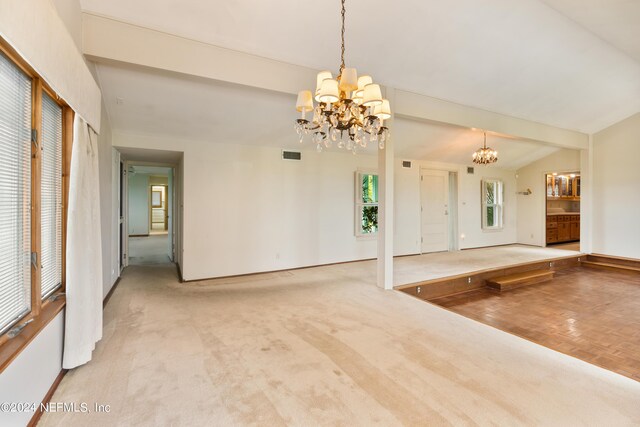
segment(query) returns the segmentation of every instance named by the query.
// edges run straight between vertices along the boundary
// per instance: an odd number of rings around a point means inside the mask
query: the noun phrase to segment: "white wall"
[[[82,52],[82,18],[80,0],[52,0],[58,15],[64,24],[79,52]]]
[[[516,183],[514,171],[493,167],[476,166],[473,174],[467,174],[467,165],[452,164],[417,160],[412,160],[412,169],[402,168],[402,159],[397,159],[395,166],[396,174],[395,195],[396,199],[395,210],[396,219],[395,230],[395,255],[402,255],[420,253],[421,217],[420,169],[422,168],[456,172],[458,177],[458,201],[457,205],[458,229],[458,249],[466,249],[515,243],[516,237],[517,206],[515,192]],[[485,178],[498,178],[504,182],[504,226],[503,230],[486,231],[481,228],[481,180]]]
[[[571,172],[580,171],[581,167],[580,150],[563,149],[526,166],[517,171],[517,191],[524,191],[529,187],[532,191],[532,195],[517,195],[518,212],[517,221],[517,243],[539,246],[546,246],[546,193],[545,174],[553,172]]]
[[[192,141],[179,141],[150,137],[114,134],[114,146],[150,148],[184,152],[183,160],[176,170],[176,184],[183,186],[182,203],[182,254],[178,253],[184,279],[188,280],[314,265],[376,257],[376,240],[357,240],[354,234],[354,174],[357,168],[376,168],[376,156],[355,155],[332,152],[305,151],[301,162],[281,160],[280,148]]]
[[[104,284],[103,298],[105,297],[119,276],[120,274],[120,153],[111,146],[111,202],[110,206],[111,230],[111,236],[102,235],[103,241],[107,238],[110,242],[110,266],[106,267],[103,263],[103,269],[108,268],[111,272],[110,281]],[[102,215],[107,215],[104,210]]]
[[[420,241],[421,235],[420,171],[420,165],[414,160],[411,168],[402,168],[402,160],[408,159],[396,159],[394,165],[395,170],[394,181],[394,255],[408,255],[420,253],[421,247]]]
[[[104,104],[102,108],[101,128],[98,137],[98,147],[99,177],[102,250],[103,291],[104,297],[108,293],[119,274],[116,267],[117,259],[114,260],[112,248],[117,230],[113,228],[112,173],[112,146],[111,142],[112,138],[110,124]]]
[[[318,154],[313,150],[303,152],[303,161],[282,161],[280,148],[193,141],[179,141],[156,137],[114,133],[114,146],[184,151],[183,164],[176,171],[176,182],[183,180],[184,192],[178,215],[183,214],[182,253],[177,247],[177,255],[185,280],[192,280],[371,258],[376,257],[376,239],[357,239],[354,235],[354,173],[359,168],[376,169],[377,156],[348,154],[334,150]],[[493,167],[485,168],[476,167],[475,175],[467,175],[466,166],[414,161],[412,169],[403,169],[397,159],[395,186],[395,255],[420,253],[420,201],[419,170],[421,166],[458,172],[460,189],[458,200],[459,233],[466,237],[458,243],[461,249],[512,243],[516,242],[516,221],[515,172]],[[483,232],[480,220],[481,205],[480,180],[484,178],[501,178],[505,185],[505,227],[501,231]]]
[[[64,315],[61,311],[7,367],[0,375],[0,402],[33,403],[38,406],[62,369],[62,360]],[[33,415],[33,412],[10,412],[0,411],[0,425],[4,427],[18,427],[26,426]]]
[[[145,235],[149,233],[149,175],[136,173],[132,173],[128,172],[128,231],[129,235]]]
[[[640,157],[640,112],[594,135],[593,140],[593,232],[592,250],[595,253],[640,259],[640,169],[637,164]]]
[[[474,174],[467,174],[465,165],[458,170],[458,229],[460,238],[459,249],[466,249],[489,246],[502,245],[515,243],[517,238],[517,213],[519,209],[517,205],[515,171],[502,169],[496,167],[476,166]],[[481,211],[482,212],[481,180],[495,178],[503,181],[504,207],[503,229],[487,231],[482,229]]]

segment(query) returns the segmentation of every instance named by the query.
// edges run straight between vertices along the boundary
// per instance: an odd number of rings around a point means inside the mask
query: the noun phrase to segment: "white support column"
[[[393,116],[385,121],[385,126],[389,127],[392,136],[386,143],[384,149],[378,150],[379,201],[378,220],[377,273],[377,282],[378,286],[384,289],[393,289],[393,253],[394,231],[394,154],[393,131],[393,118],[395,91],[390,88],[386,88],[386,96],[390,103]]]
[[[587,150],[580,150],[581,168],[580,172],[581,184],[581,198],[580,209],[581,213],[580,220],[580,251],[584,253],[592,253],[593,221],[593,135],[589,134],[589,146]]]

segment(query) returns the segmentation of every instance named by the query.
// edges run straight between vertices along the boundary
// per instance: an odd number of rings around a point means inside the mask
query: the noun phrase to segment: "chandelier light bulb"
[[[369,84],[364,87],[363,100],[362,104],[366,107],[372,107],[378,105],[382,103],[382,98],[380,86],[377,84]]]
[[[316,82],[315,99],[318,102],[320,102],[319,98],[318,98],[322,83],[324,80],[333,78],[332,73],[329,71],[322,71],[317,74]]]
[[[297,97],[296,107],[297,111],[305,113],[313,110],[313,103],[312,99],[311,92],[307,90],[303,90],[298,93],[298,99]]]
[[[338,81],[334,79],[325,79],[322,83],[318,96],[320,102],[327,103],[332,103],[337,102],[340,98],[339,88]]]
[[[373,114],[379,118],[384,120],[385,119],[389,119],[391,116],[391,111],[389,102],[387,99],[383,99],[381,104],[378,105],[374,107]]]
[[[344,68],[342,71],[339,87],[341,91],[345,92],[349,92],[358,89],[357,72],[355,68]]]

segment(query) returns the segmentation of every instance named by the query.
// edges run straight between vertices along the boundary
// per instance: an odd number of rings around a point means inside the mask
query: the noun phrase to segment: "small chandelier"
[[[365,148],[368,143],[377,144],[382,150],[389,137],[389,129],[384,126],[384,120],[391,117],[390,102],[382,98],[380,86],[374,83],[369,75],[358,76],[355,68],[345,68],[345,0],[342,0],[341,19],[341,63],[337,77],[334,79],[330,71],[321,71],[317,76],[316,89],[312,100],[312,91],[304,90],[298,93],[296,108],[301,114],[294,127],[302,144],[305,135],[311,135],[312,142],[316,144],[317,151],[321,152],[325,148],[329,148],[335,143],[338,148],[343,148],[355,154],[360,147]],[[306,112],[314,112],[311,121],[306,119]],[[313,98],[318,103],[313,106]]]
[[[486,146],[486,132],[484,132],[484,142],[483,147],[479,149],[473,153],[473,162],[481,165],[485,165],[497,162],[498,158],[498,152],[489,147]]]

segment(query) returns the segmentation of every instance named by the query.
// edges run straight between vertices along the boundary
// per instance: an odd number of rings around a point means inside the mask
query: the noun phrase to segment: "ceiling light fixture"
[[[391,117],[390,102],[382,98],[380,86],[374,83],[369,75],[357,76],[356,68],[345,68],[345,0],[342,0],[341,17],[341,65],[337,76],[334,80],[331,71],[322,71],[317,75],[316,88],[313,98],[311,91],[303,90],[298,93],[296,108],[301,114],[294,127],[302,144],[305,135],[310,135],[319,152],[330,147],[335,142],[338,148],[344,148],[356,154],[358,147],[365,148],[368,143],[377,144],[382,150],[389,137],[389,129],[384,126],[384,120]],[[306,120],[306,113],[313,111],[312,121]],[[318,103],[314,108],[313,99]]]
[[[482,165],[486,165],[497,162],[498,158],[498,152],[489,147],[486,146],[486,132],[484,132],[484,142],[483,147],[477,150],[473,155],[473,162]]]

